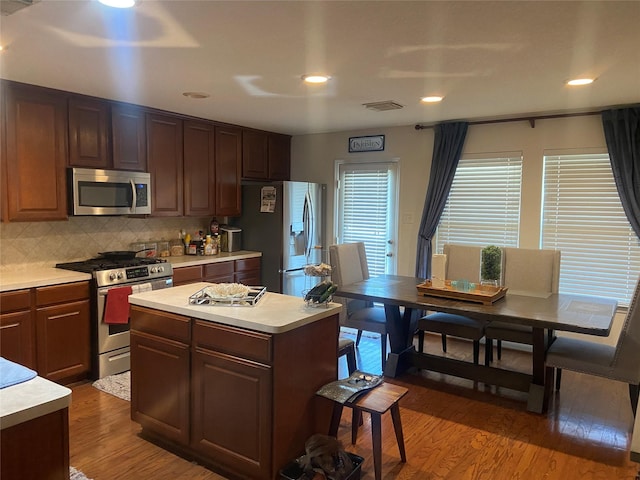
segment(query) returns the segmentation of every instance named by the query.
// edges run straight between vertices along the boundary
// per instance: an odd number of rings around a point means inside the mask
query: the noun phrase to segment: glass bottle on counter
[[[204,254],[207,255],[213,255],[213,245],[211,235],[207,234],[206,237],[204,249]]]
[[[212,249],[213,255],[217,255],[219,253],[220,249],[220,241],[219,234],[215,233],[212,238]]]

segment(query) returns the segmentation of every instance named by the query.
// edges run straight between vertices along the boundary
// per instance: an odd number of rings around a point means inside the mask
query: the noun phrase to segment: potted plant
[[[501,248],[494,245],[490,245],[482,249],[481,256],[481,284],[485,285],[498,286],[500,285],[501,271],[501,260],[502,252]]]

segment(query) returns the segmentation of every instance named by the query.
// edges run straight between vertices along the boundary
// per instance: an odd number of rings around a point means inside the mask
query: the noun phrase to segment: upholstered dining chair
[[[348,374],[351,375],[357,368],[355,349],[355,342],[350,338],[341,335],[339,336],[338,351],[338,358],[341,358],[342,356],[346,356]]]
[[[447,335],[473,340],[473,361],[477,364],[479,360],[479,349],[480,341],[484,335],[484,330],[487,322],[476,320],[460,315],[438,312],[428,314],[419,319],[417,324],[418,340],[418,352],[424,352],[424,332],[441,333],[442,351],[447,352]],[[477,246],[446,244],[443,248],[443,252],[446,256],[445,276],[447,280],[458,280],[463,279],[473,282],[479,282],[480,278],[481,256],[482,247]]]
[[[546,357],[546,377],[548,382],[553,382],[554,372],[556,376],[556,390],[560,390],[561,378],[561,371],[565,369],[627,383],[629,387],[629,393],[633,414],[636,415],[640,386],[640,278],[637,284],[619,337],[615,347],[579,338],[559,337],[549,346]]]
[[[336,297],[333,300],[344,304],[340,317],[340,324],[345,327],[357,329],[356,346],[359,345],[363,330],[380,334],[381,358],[381,364],[383,372],[386,363],[387,351],[387,327],[384,309],[366,301]],[[331,280],[339,286],[352,284],[369,278],[369,272],[364,242],[359,242],[332,245],[329,247],[330,263],[332,270]]]
[[[509,294],[530,296],[545,297],[558,292],[559,286],[561,255],[560,250],[519,248],[505,247],[503,251],[503,283],[508,289]],[[497,340],[497,358],[501,360],[502,350],[502,341],[507,341],[515,343],[529,345],[533,345],[533,331],[531,327],[510,324],[503,322],[491,322],[485,328],[485,364],[488,365],[493,360],[493,340]],[[553,331],[547,331],[547,342],[549,343],[553,335]]]

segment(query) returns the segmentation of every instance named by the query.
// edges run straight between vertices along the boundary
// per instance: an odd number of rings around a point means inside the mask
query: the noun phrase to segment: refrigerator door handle
[[[308,191],[305,196],[303,211],[303,219],[307,242],[305,254],[307,257],[311,255],[311,250],[314,238],[314,218],[313,205]]]
[[[281,269],[280,268],[279,273],[287,273],[292,272],[303,271],[304,269],[304,267],[299,267],[301,268],[287,269]]]

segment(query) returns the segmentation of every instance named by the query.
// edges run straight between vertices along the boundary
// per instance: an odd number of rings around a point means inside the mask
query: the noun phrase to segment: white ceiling
[[[293,135],[466,119],[476,119],[595,110],[605,107],[640,102],[640,1],[407,1],[284,1],[142,0],[136,8],[124,11],[101,6],[96,0],[42,0],[11,15],[0,17],[0,43],[6,48],[1,52],[0,74],[3,78],[134,103],[186,114]],[[325,86],[306,86],[300,80],[301,74],[326,71],[334,78]],[[402,110],[379,112],[367,110],[363,103],[392,100],[405,106]],[[563,85],[567,79],[586,76],[598,77],[593,85],[573,89]],[[420,105],[420,97],[435,94],[446,97],[439,105]],[[212,96],[203,100],[188,99],[181,94],[186,91],[205,92]]]

